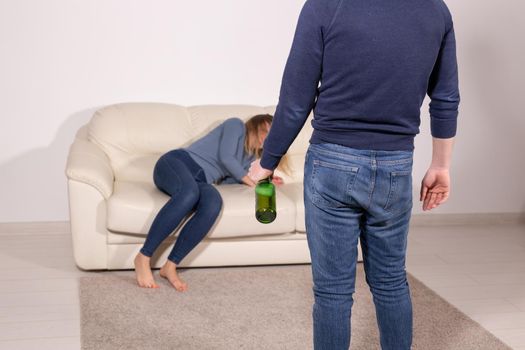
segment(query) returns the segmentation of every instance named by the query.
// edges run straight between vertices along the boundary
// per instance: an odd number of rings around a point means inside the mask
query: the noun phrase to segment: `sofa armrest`
[[[91,185],[99,191],[105,199],[109,198],[113,192],[114,174],[107,155],[96,145],[88,140],[86,136],[87,132],[87,124],[79,130],[75,139],[70,148],[65,171],[67,178]]]

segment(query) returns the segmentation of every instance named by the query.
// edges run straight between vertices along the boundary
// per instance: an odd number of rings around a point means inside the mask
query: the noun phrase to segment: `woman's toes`
[[[181,281],[179,277],[176,275],[174,275],[170,280],[170,281],[174,286],[177,290],[183,292],[185,289],[185,283]]]
[[[182,292],[186,291],[187,289],[187,284],[184,282],[180,281],[178,286],[178,290]]]

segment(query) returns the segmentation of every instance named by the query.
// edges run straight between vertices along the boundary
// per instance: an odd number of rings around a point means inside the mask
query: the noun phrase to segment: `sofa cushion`
[[[131,175],[127,172],[130,163],[143,156],[159,155],[170,149],[186,146],[192,138],[192,129],[190,117],[185,107],[172,104],[152,103],[124,103],[109,106],[101,109],[96,112],[89,124],[88,139],[100,147],[108,156],[116,180],[130,179]]]
[[[286,193],[283,187],[294,185],[289,183],[277,189],[277,219],[270,224],[259,223],[255,218],[255,198],[254,189],[245,185],[237,184],[229,184],[227,185],[214,185],[219,191],[223,199],[223,209],[217,221],[208,234],[206,238],[219,238],[266,235],[290,233],[296,231],[296,203]],[[107,243],[133,243],[143,241],[156,215],[164,204],[168,201],[169,196],[160,191],[151,182],[116,181],[113,193],[108,200],[107,227],[110,232]],[[175,231],[176,235],[184,225],[185,221]],[[192,217],[193,212],[187,216],[186,220]],[[291,189],[288,193],[296,193]]]
[[[284,193],[284,195],[292,200],[296,205],[296,232],[306,233],[305,222],[305,212],[304,205],[303,186],[302,182],[288,184],[278,187],[280,191]]]

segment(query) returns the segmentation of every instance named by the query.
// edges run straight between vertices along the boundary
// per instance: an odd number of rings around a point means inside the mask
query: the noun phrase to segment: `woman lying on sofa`
[[[171,197],[158,213],[149,230],[145,243],[134,260],[137,281],[140,287],[158,288],[153,276],[150,265],[150,258],[161,243],[177,228],[180,223],[191,211],[195,210],[193,217],[185,223],[166,262],[160,270],[160,276],[167,279],[178,291],[185,291],[188,285],[178,276],[176,268],[182,259],[204,238],[214,224],[222,208],[222,200],[219,191],[211,184],[240,183],[253,187],[257,184],[247,175],[251,162],[261,157],[263,144],[274,117],[267,114],[253,116],[245,122],[239,118],[228,118],[210,132],[187,147],[170,150],[159,158],[154,168],[153,179],[157,188]],[[290,173],[286,154],[277,167],[286,173]],[[273,175],[273,183],[279,186],[283,182],[282,178]]]

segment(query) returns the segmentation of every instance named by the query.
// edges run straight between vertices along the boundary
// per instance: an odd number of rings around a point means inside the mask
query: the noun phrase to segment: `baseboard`
[[[411,226],[440,226],[463,225],[480,225],[503,224],[525,224],[525,213],[468,213],[464,214],[432,213],[426,214],[413,214],[411,218]],[[70,226],[69,221],[54,221],[44,222],[18,222],[0,223],[0,236],[5,235],[63,235],[70,234]]]
[[[70,235],[71,231],[69,221],[43,221],[39,222],[16,222],[0,223],[0,236],[13,235]]]
[[[467,213],[463,214],[441,213],[413,214],[411,218],[411,226],[440,226],[463,225],[481,225],[504,224],[525,224],[525,212],[523,213]]]

